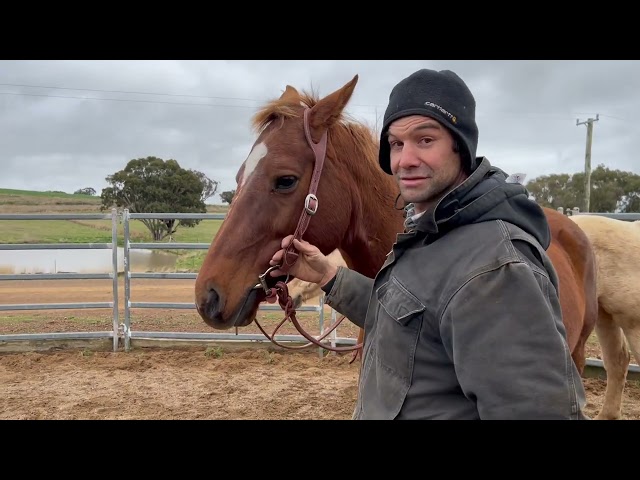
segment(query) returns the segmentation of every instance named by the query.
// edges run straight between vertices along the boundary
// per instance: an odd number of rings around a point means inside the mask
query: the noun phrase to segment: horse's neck
[[[350,258],[353,269],[371,278],[375,276],[382,265],[395,240],[397,233],[403,232],[404,212],[395,208],[394,202],[397,195],[397,186],[391,177],[381,177],[379,184],[374,182],[364,183],[366,190],[371,195],[354,199],[354,208],[352,212],[351,228],[342,248]]]
[[[375,276],[382,265],[395,240],[397,233],[403,232],[404,211],[395,208],[395,201],[399,190],[395,179],[382,171],[378,163],[378,154],[377,135],[355,126],[342,130],[336,128],[336,134],[333,138],[332,149],[340,154],[340,158],[330,165],[335,168],[334,177],[342,192],[350,192],[350,208],[351,216],[348,227],[339,247],[351,260],[353,269],[371,278]]]

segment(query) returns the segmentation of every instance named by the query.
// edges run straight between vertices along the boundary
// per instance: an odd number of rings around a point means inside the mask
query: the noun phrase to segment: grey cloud
[[[640,131],[633,119],[640,106],[640,96],[635,85],[640,84],[640,61],[392,61],[388,60],[244,61],[0,61],[0,83],[65,87],[77,90],[0,85],[0,127],[3,137],[0,147],[0,187],[72,191],[83,186],[105,187],[104,177],[124,167],[129,159],[152,155],[179,160],[183,167],[200,170],[220,183],[219,192],[235,188],[235,175],[255,141],[249,118],[262,103],[280,95],[288,83],[300,90],[314,90],[325,96],[358,75],[359,81],[347,111],[372,126],[381,121],[390,90],[402,78],[419,68],[451,69],[464,78],[476,96],[480,138],[478,152],[509,172],[526,172],[528,180],[542,174],[579,171],[584,168],[586,128],[575,124],[599,113],[601,118],[594,126],[592,166],[603,163],[610,167],[640,172],[635,153],[640,147]],[[209,201],[220,203],[218,194]]]

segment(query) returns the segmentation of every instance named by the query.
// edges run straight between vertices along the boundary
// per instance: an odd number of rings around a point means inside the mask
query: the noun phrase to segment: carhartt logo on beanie
[[[421,69],[402,80],[395,86],[390,94],[388,106],[385,112],[380,141],[379,158],[380,166],[386,173],[391,174],[390,161],[390,148],[386,135],[389,126],[393,121],[406,116],[415,115],[426,115],[439,121],[457,137],[463,161],[467,161],[472,172],[477,166],[476,153],[478,138],[478,130],[475,120],[475,100],[470,90],[461,78],[453,72],[448,70],[438,71],[426,69]]]

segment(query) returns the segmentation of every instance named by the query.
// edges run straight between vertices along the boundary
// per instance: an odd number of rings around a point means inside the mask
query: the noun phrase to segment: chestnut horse
[[[322,99],[288,86],[280,97],[269,102],[252,117],[257,138],[248,156],[236,174],[237,189],[227,216],[211,244],[195,283],[196,307],[203,320],[214,329],[248,326],[254,319],[260,303],[266,300],[266,289],[255,288],[260,276],[270,269],[269,261],[274,253],[281,248],[281,239],[297,230],[303,219],[308,222],[303,238],[315,245],[326,255],[338,247],[349,257],[352,268],[373,279],[383,263],[398,233],[403,231],[404,211],[396,206],[399,190],[394,177],[383,173],[378,164],[378,138],[371,128],[347,119],[344,110],[352,95],[358,79],[357,74],[350,82]],[[589,240],[574,222],[554,210],[546,210],[553,239],[548,252],[559,277],[563,317],[573,358],[581,374],[585,363],[585,344],[594,326],[597,313],[594,255]],[[279,280],[266,275],[269,289]],[[322,167],[320,178],[313,171]],[[317,185],[314,197],[309,194]],[[318,201],[309,207],[314,198]]]

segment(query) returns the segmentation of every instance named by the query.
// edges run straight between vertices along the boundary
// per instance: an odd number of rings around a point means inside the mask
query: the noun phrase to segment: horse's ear
[[[339,89],[320,100],[317,103],[311,110],[310,115],[310,126],[313,140],[318,142],[323,132],[337,121],[351,97],[358,80],[358,74],[352,80]]]
[[[280,98],[282,100],[287,100],[293,102],[295,102],[299,100],[300,96],[297,90],[293,87],[289,85],[287,85],[284,92],[283,93]]]

